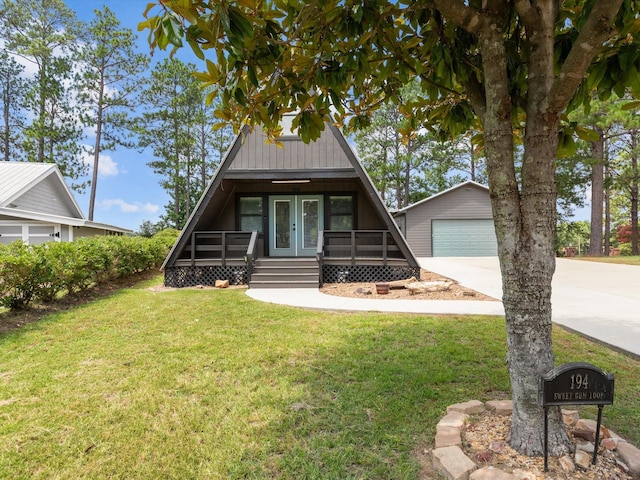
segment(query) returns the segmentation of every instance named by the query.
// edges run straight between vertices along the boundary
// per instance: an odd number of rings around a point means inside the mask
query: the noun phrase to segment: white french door
[[[269,256],[297,257],[302,256],[316,256],[318,232],[323,229],[323,195],[275,195],[269,197]]]

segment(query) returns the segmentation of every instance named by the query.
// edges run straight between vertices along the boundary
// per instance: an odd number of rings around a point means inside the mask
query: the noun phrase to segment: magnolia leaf
[[[156,22],[154,22],[155,18],[151,19],[149,19],[145,21],[141,22],[138,23],[137,30],[139,31],[143,31],[143,30],[148,28],[152,32],[154,31]]]
[[[234,97],[237,102],[242,106],[246,106],[246,99],[244,91],[240,88],[236,88],[234,93]]]
[[[213,131],[218,131],[224,128],[228,127],[228,123],[224,122],[220,122],[213,125],[212,128]]]
[[[578,137],[582,140],[588,142],[595,142],[600,140],[600,136],[597,131],[593,130],[594,129],[587,128],[580,126],[576,126],[575,131]]]
[[[146,18],[150,10],[156,6],[157,5],[155,2],[152,2],[148,3],[144,11],[143,12],[143,16]]]
[[[247,75],[250,82],[257,88],[259,87],[259,82],[256,74],[256,70],[254,66],[250,65],[247,69]]]
[[[195,55],[201,60],[205,60],[204,54],[201,49],[197,41],[192,36],[188,36],[187,41]]]
[[[162,29],[165,36],[168,42],[177,47],[183,47],[182,36],[183,32],[180,23],[172,15],[168,15],[163,19],[162,24]]]
[[[574,155],[577,151],[577,145],[572,135],[568,134],[564,132],[561,132],[559,138],[558,144],[557,155],[560,158],[566,158]]]
[[[635,100],[637,101],[630,101],[621,106],[622,110],[628,111],[633,110],[640,109],[640,100]]]
[[[236,34],[240,35],[241,38],[253,38],[253,29],[251,24],[246,18],[241,11],[235,8],[231,7],[228,12],[229,17],[229,21],[230,31]]]

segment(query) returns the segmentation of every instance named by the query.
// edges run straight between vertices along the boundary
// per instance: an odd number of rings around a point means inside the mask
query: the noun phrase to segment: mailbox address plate
[[[538,397],[539,406],[576,405],[613,405],[614,391],[614,375],[605,373],[600,369],[590,364],[582,362],[575,362],[564,364],[555,368],[540,378]]]

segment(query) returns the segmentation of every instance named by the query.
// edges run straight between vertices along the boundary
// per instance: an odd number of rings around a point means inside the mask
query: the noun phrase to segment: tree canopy
[[[205,63],[207,69],[197,76],[204,84],[220,86],[222,103],[216,114],[221,119],[239,125],[260,125],[275,138],[280,134],[279,119],[286,112],[296,112],[294,125],[305,142],[318,138],[328,120],[356,129],[369,124],[371,112],[388,101],[396,103],[407,118],[405,135],[424,127],[444,137],[479,131],[483,134],[475,139],[484,147],[502,275],[508,346],[507,364],[510,374],[514,406],[510,442],[518,451],[533,455],[543,453],[542,414],[536,400],[539,376],[555,366],[551,338],[551,281],[555,268],[556,189],[555,170],[557,154],[570,144],[573,133],[588,136],[586,129],[567,121],[567,112],[582,105],[588,107],[593,97],[608,98],[612,92],[640,94],[638,0],[496,0],[348,1],[246,0],[204,3],[198,0],[165,0],[149,5],[140,29],[148,28],[151,47],[180,48],[186,42]],[[550,451],[561,455],[570,448],[557,411],[550,418]],[[403,86],[417,80],[421,95],[405,103],[400,95]]]
[[[206,6],[200,2],[170,0],[159,3],[168,10],[143,22],[140,28],[149,28],[151,47],[182,47],[184,39],[206,64],[207,70],[198,77],[204,82],[223,87],[224,107],[218,113],[221,119],[236,123],[260,124],[277,134],[280,115],[297,110],[301,136],[307,141],[316,138],[330,112],[341,122],[350,114],[351,127],[368,123],[368,113],[388,99],[398,101],[401,88],[415,78],[422,80],[423,98],[404,106],[411,114],[413,127],[423,125],[456,135],[472,127],[486,115],[484,87],[487,80],[477,42],[481,32],[495,23],[502,38],[509,85],[510,116],[515,126],[522,126],[530,93],[531,62],[522,54],[534,47],[530,33],[551,15],[554,25],[552,51],[548,52],[553,60],[555,80],[548,103],[559,111],[590,102],[594,91],[602,98],[608,98],[612,91],[623,91],[628,84],[640,96],[637,7],[635,1],[589,2],[577,0],[562,2],[492,1],[483,9],[480,0],[428,1],[300,2],[248,0],[237,2],[221,2]]]

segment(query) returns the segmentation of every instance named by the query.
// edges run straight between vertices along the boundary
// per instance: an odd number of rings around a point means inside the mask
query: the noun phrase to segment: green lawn
[[[435,426],[449,404],[474,399],[508,398],[509,384],[505,366],[504,320],[496,317],[437,317],[413,315],[317,312],[260,303],[247,297],[242,290],[189,290],[154,292],[147,287],[160,282],[158,278],[50,317],[0,338],[0,478],[74,479],[78,478],[195,479],[273,478],[290,479],[415,479],[419,466],[413,452],[433,441]],[[636,443],[640,442],[639,362],[558,329],[554,332],[558,363],[586,360],[616,375],[616,403],[604,410],[604,423]]]
[[[621,264],[636,265],[640,265],[640,256],[603,256],[599,257],[587,256],[580,256],[578,257],[568,257],[569,259],[606,263]]]

